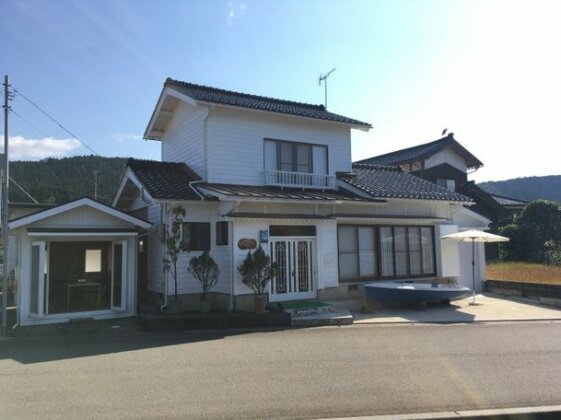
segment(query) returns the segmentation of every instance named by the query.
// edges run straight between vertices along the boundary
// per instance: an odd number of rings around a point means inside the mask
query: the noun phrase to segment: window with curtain
[[[338,229],[339,271],[341,281],[348,281],[364,279],[389,278],[402,278],[435,275],[434,248],[434,236],[432,227],[408,226],[360,226],[340,225]]]
[[[327,146],[281,140],[265,139],[264,152],[264,164],[265,170],[272,171],[280,171],[306,173],[312,173],[322,175],[328,174],[327,151]]]

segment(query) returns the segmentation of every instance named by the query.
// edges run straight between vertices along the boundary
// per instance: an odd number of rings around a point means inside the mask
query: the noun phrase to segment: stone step
[[[349,325],[353,324],[353,315],[347,310],[340,309],[335,311],[320,313],[306,316],[292,317],[292,327],[304,327],[327,326],[334,326]]]

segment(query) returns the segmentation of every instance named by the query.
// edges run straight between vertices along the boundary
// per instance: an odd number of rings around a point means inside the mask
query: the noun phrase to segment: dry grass
[[[538,264],[517,262],[502,263],[492,263],[487,266],[487,279],[492,280],[514,281],[541,284],[554,284],[561,285],[561,266],[551,266]]]

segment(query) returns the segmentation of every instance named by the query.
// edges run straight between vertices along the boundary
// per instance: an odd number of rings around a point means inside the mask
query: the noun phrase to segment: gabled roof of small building
[[[131,169],[153,199],[186,200],[201,200],[200,196],[188,184],[193,181],[201,181],[201,177],[184,163],[168,162],[163,162],[147,160],[142,160],[130,158],[127,162],[127,167]]]
[[[377,165],[401,165],[422,160],[434,155],[449,146],[464,158],[468,168],[478,168],[483,166],[483,163],[453,138],[453,133],[449,133],[447,136],[431,142],[403,149],[389,153],[361,160],[356,163],[361,163]]]
[[[367,193],[376,198],[416,199],[459,202],[467,203],[473,200],[459,193],[450,191],[431,182],[422,179],[416,176],[406,173],[400,168],[396,166],[389,166],[373,165],[361,163],[354,163],[352,169],[352,173],[339,174],[339,179],[360,190]]]
[[[257,110],[291,115],[341,123],[367,128],[371,128],[371,124],[347,117],[330,112],[322,105],[309,104],[232,91],[189,83],[168,78],[165,82],[165,86],[172,88],[181,93],[197,101],[226,105]]]
[[[9,223],[10,229],[16,229],[57,215],[66,212],[82,207],[88,207],[116,218],[141,228],[146,229],[150,227],[151,223],[120,210],[90,198],[86,197],[82,197],[74,200],[51,207],[13,219]],[[107,230],[122,230],[118,228],[111,229]],[[76,230],[75,227],[70,226],[71,229]],[[87,229],[87,226],[82,227]],[[99,229],[94,230],[99,231]]]

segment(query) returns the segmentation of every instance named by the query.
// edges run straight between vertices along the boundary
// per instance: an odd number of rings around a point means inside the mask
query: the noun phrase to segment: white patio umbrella
[[[465,231],[462,231],[447,235],[441,237],[441,239],[451,239],[456,240],[462,242],[472,242],[472,286],[473,284],[472,293],[472,301],[470,304],[475,305],[475,258],[474,251],[476,242],[480,243],[483,242],[506,242],[510,240],[509,238],[497,235],[482,231],[476,230],[469,230]]]

